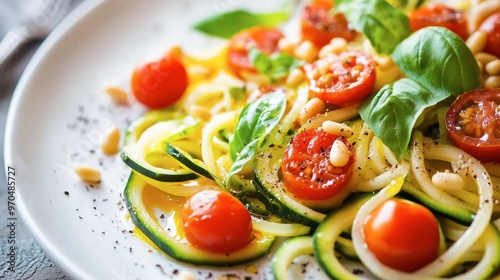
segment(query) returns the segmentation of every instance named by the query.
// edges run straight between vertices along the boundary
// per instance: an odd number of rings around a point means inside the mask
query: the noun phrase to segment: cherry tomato
[[[299,199],[314,200],[321,200],[331,198],[341,191],[346,185],[352,175],[352,168],[355,161],[355,152],[353,147],[344,137],[340,137],[326,132],[320,129],[308,129],[295,135],[285,150],[282,162],[282,176],[284,184],[287,190]],[[332,165],[329,159],[332,146],[335,140],[339,140],[345,144],[350,152],[348,162],[344,166],[338,167]]]
[[[468,37],[467,21],[462,12],[446,6],[440,3],[430,3],[412,11],[409,15],[410,28],[414,31],[430,26],[438,26],[446,28],[454,32],[464,40]]]
[[[361,51],[345,51],[337,55],[331,54],[310,64],[304,65],[304,70],[308,79],[310,93],[326,102],[340,106],[345,106],[361,102],[373,91],[376,73],[373,60]]]
[[[410,272],[414,271],[433,261],[438,256],[440,245],[440,238],[439,225],[432,212],[423,206],[409,201],[397,199],[391,199],[380,205],[367,219],[364,226],[364,231],[365,241],[370,251],[376,256],[379,261],[388,266],[401,271]]]
[[[480,25],[479,30],[482,30],[486,32],[488,36],[487,42],[484,50],[487,52],[500,57],[500,11],[491,15]]]
[[[251,48],[255,48],[267,54],[271,54],[275,52],[279,51],[278,44],[279,40],[285,36],[277,28],[267,28],[259,26],[256,26],[242,31],[231,38],[228,49],[228,64],[232,72],[238,77],[243,78],[243,72],[253,73],[257,73],[256,69],[253,66],[248,56],[249,51]]]
[[[469,91],[458,97],[448,110],[446,116],[446,127],[449,140],[455,145],[484,163],[485,162],[500,161],[500,89],[484,88]]]
[[[305,6],[301,12],[300,25],[302,39],[311,41],[316,47],[320,48],[330,42],[332,38],[341,37],[351,42],[356,36],[356,32],[349,28],[347,19],[345,17],[342,13],[331,13],[333,1],[316,1]]]
[[[131,81],[132,93],[137,100],[152,109],[162,108],[171,105],[180,99],[187,87],[188,81],[187,71],[181,61],[174,55],[167,54],[159,60],[148,63],[141,67],[136,68],[133,73]]]
[[[183,226],[187,239],[193,244],[205,250],[220,253],[227,253],[236,251],[246,246],[251,241],[252,226],[251,217],[244,205],[227,191],[219,190],[203,190],[190,197],[183,207],[181,215]]]

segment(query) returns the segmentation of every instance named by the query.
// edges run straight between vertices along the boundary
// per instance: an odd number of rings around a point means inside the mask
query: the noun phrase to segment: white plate
[[[77,279],[162,279],[175,278],[181,271],[190,270],[197,278],[212,279],[218,274],[239,273],[242,277],[271,278],[269,268],[265,265],[256,273],[246,271],[247,265],[222,269],[189,267],[176,262],[146,245],[129,232],[130,228],[123,220],[124,206],[122,192],[129,170],[117,156],[111,157],[103,155],[98,147],[106,130],[115,124],[122,129],[144,111],[140,106],[116,107],[102,90],[102,82],[120,77],[127,78],[136,63],[151,54],[159,54],[175,43],[192,50],[207,48],[218,41],[197,33],[191,29],[193,23],[208,14],[215,14],[245,5],[249,8],[271,10],[279,7],[279,1],[266,1],[218,0],[208,1],[166,0],[128,1],[118,0],[94,1],[88,0],[74,11],[47,39],[33,58],[22,77],[14,95],[8,117],[5,147],[5,164],[16,168],[17,207],[27,226],[50,257],[71,277]],[[100,167],[104,178],[99,187],[91,187],[81,182],[72,169],[82,164]],[[265,264],[270,261],[271,255],[256,262]],[[303,266],[296,266],[298,275]]]

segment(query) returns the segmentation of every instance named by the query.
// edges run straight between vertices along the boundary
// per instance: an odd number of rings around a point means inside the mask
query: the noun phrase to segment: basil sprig
[[[387,85],[371,98],[364,101],[359,111],[361,117],[386,146],[399,158],[407,152],[412,132],[417,119],[425,109],[447,99],[452,96],[456,96],[480,86],[480,72],[476,61],[468,48],[458,35],[447,29],[440,27],[427,27],[416,32],[398,45],[393,54],[393,58],[401,70],[408,78],[400,80],[391,85]]]
[[[234,162],[230,169],[227,182],[230,182],[230,178],[244,168],[245,164],[251,161],[257,149],[265,136],[269,134],[278,123],[284,113],[286,106],[286,98],[284,92],[280,89],[265,95],[253,102],[245,106],[242,110],[235,129],[235,132],[229,143],[229,153],[231,158]]]
[[[194,29],[195,29],[211,36],[223,38],[231,38],[232,36],[240,31],[257,25],[267,27],[274,27],[280,23],[288,19],[289,15],[287,12],[281,11],[270,13],[264,13],[260,14],[254,13],[244,10],[235,10],[220,14],[219,14],[203,19],[194,25]]]

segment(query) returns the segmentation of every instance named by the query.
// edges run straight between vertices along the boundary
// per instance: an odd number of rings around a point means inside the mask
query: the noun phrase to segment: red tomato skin
[[[450,8],[441,3],[430,3],[412,11],[409,16],[410,26],[411,30],[414,32],[422,28],[430,26],[438,26],[446,28],[452,31],[458,35],[464,40],[468,37],[467,20],[461,11]]]
[[[372,58],[361,52],[352,50],[345,51],[337,55],[333,54],[319,60],[313,63],[304,65],[303,68],[309,81],[309,90],[312,95],[319,98],[328,103],[342,107],[362,102],[366,97],[372,93],[375,84],[376,74],[374,63]],[[334,75],[335,77],[330,84],[326,85],[322,83],[322,78],[328,75]],[[324,62],[329,65],[327,72],[321,75],[320,64]],[[359,67],[363,68],[359,72],[357,77],[351,74]]]
[[[164,108],[173,104],[182,96],[188,85],[188,77],[186,69],[180,60],[173,55],[167,54],[159,60],[147,63],[141,67],[136,68],[133,73],[131,79],[132,93],[137,100],[149,108],[154,109]]]
[[[457,99],[448,110],[445,119],[445,123],[447,131],[447,135],[450,142],[482,162],[500,162],[500,137],[497,130],[500,130],[500,116],[496,113],[496,108],[495,104],[500,104],[500,89],[495,89],[483,88],[466,92],[457,98]],[[488,116],[476,116],[472,123],[480,127],[486,133],[490,134],[485,141],[465,133],[458,123],[460,116],[460,112],[464,107],[479,102],[485,103],[487,101],[494,105],[488,106],[481,106],[483,112],[489,112]]]
[[[228,253],[236,251],[246,246],[251,241],[252,229],[251,216],[243,204],[229,193],[221,190],[205,190],[197,193],[190,197],[183,207],[181,215],[182,222],[185,234],[189,242],[200,248],[211,252],[222,253]]]
[[[423,206],[409,201],[397,199],[390,199],[381,205],[369,216],[365,222],[364,231],[365,241],[369,249],[377,258],[381,262],[390,267],[401,271],[412,272],[420,268],[433,261],[439,255],[440,241],[440,234],[439,225],[432,212]]]
[[[357,33],[348,27],[348,22],[344,15],[340,13],[331,14],[332,1],[323,2],[321,1],[316,1],[304,7],[301,13],[300,24],[302,40],[306,41],[307,40],[312,42],[318,49],[326,45],[335,37],[340,37],[350,41],[354,40]]]
[[[330,134],[322,130],[314,129],[310,129],[296,134],[285,150],[282,165],[282,176],[285,187],[294,196],[299,199],[308,200],[322,200],[330,198],[336,195],[344,188],[351,177],[353,172],[352,168],[355,161],[355,152],[353,147],[345,138]],[[329,162],[330,153],[333,142],[338,139],[343,142],[348,148],[350,152],[350,157],[348,163],[342,167],[335,167]]]
[[[487,42],[484,51],[494,55],[500,58],[500,11],[491,15],[483,21],[478,30],[484,30],[487,34]]]
[[[255,48],[268,55],[279,51],[278,44],[279,40],[284,37],[283,33],[279,30],[275,28],[268,28],[260,26],[255,26],[242,31],[234,35],[229,41],[228,54],[228,65],[233,74],[240,78],[244,78],[242,73],[257,73],[256,69],[253,66],[248,56],[249,51],[251,48]]]

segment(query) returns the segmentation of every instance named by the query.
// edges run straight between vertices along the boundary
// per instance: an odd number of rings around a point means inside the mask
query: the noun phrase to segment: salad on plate
[[[200,20],[193,28],[207,36],[220,38],[221,45],[213,55],[191,55],[181,46],[174,46],[160,58],[137,66],[130,76],[130,92],[107,89],[117,103],[132,102],[143,104],[148,111],[128,126],[119,155],[131,171],[124,188],[127,218],[134,226],[134,234],[150,246],[183,264],[206,267],[223,267],[255,263],[255,273],[270,269],[275,279],[291,279],[290,265],[302,256],[309,256],[318,266],[322,274],[333,279],[356,279],[366,277],[386,279],[487,279],[497,275],[500,264],[500,50],[500,3],[495,0],[468,0],[447,2],[400,0],[312,0],[295,7],[264,13],[237,9]],[[83,177],[92,174],[91,170],[83,170]],[[257,262],[266,255],[270,262]]]

